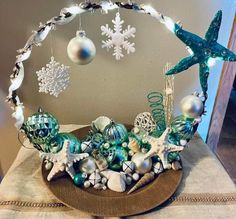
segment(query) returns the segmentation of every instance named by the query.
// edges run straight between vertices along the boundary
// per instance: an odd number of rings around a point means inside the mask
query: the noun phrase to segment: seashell
[[[140,146],[136,140],[133,139],[129,142],[128,147],[128,148],[132,150],[132,151],[136,153],[139,152],[140,152]]]
[[[91,126],[93,130],[93,131],[97,132],[101,132],[102,133],[104,131],[105,127],[111,123],[111,119],[105,116],[101,116],[97,118],[97,119],[93,121]]]
[[[100,182],[101,180],[101,174],[100,176],[99,171],[96,171],[90,175],[89,178],[89,182],[93,185],[94,185]]]
[[[107,170],[100,173],[108,179],[107,185],[110,190],[117,192],[124,192],[126,189],[126,178],[124,174],[120,173],[110,170]]]
[[[146,185],[154,179],[154,173],[152,172],[148,173],[146,173],[131,189],[128,193],[129,194],[142,187],[145,185]]]
[[[174,170],[178,170],[182,169],[182,167],[179,161],[174,161],[172,164],[172,169]]]
[[[125,161],[122,166],[122,168],[125,173],[125,174],[129,174],[133,172],[134,172],[135,166],[133,162],[131,161]]]

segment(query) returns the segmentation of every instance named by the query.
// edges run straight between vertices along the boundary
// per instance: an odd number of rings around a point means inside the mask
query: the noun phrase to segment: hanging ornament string
[[[20,132],[17,133],[17,138],[19,142],[24,148],[29,149],[36,149],[33,147],[29,147],[25,146],[23,142],[21,141],[20,136]]]

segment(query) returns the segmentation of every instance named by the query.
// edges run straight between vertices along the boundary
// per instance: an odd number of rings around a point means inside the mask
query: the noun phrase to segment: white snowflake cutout
[[[40,70],[36,72],[37,76],[38,76],[39,86],[39,92],[50,93],[48,94],[53,95],[56,97],[64,90],[67,88],[70,83],[69,78],[70,80],[69,71],[70,66],[66,66],[55,61],[54,57],[52,56],[50,61],[46,66],[46,68],[44,67]]]
[[[106,24],[105,26],[101,26],[102,35],[108,36],[108,40],[104,41],[102,41],[102,48],[107,48],[107,50],[108,50],[113,47],[114,47],[114,51],[113,56],[115,56],[116,60],[120,60],[124,56],[122,52],[122,48],[126,50],[127,54],[134,53],[135,51],[135,46],[134,48],[135,43],[130,43],[127,39],[132,38],[130,37],[135,37],[134,33],[137,32],[135,28],[130,26],[128,24],[127,29],[122,31],[122,25],[125,21],[121,20],[119,12],[117,12],[116,15],[115,20],[111,20],[114,25],[114,31]]]

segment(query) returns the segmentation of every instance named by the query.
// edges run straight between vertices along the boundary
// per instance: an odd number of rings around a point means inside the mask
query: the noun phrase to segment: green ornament
[[[128,160],[128,154],[125,148],[118,146],[113,146],[110,148],[105,152],[104,151],[104,156],[105,156],[108,163],[108,165],[110,169],[118,171],[121,170],[123,163],[124,162]]]
[[[177,117],[172,121],[171,126],[171,131],[169,134],[169,141],[174,144],[179,145],[180,145],[180,141],[183,140],[189,141],[193,136],[195,132],[194,123],[194,119],[192,118],[188,118],[182,115]]]
[[[204,93],[206,93],[208,89],[208,85],[207,82],[209,74],[209,69],[211,62],[217,59],[228,61],[236,61],[236,55],[231,51],[218,43],[217,42],[219,32],[221,24],[222,18],[222,11],[218,11],[210,25],[204,39],[192,33],[185,30],[179,25],[175,23],[174,29],[173,31],[178,38],[191,50],[191,55],[183,59],[173,68],[166,72],[166,75],[171,75],[176,74],[188,69],[195,64],[199,64],[199,73],[201,86]]]
[[[173,162],[179,160],[180,160],[180,156],[178,152],[170,152],[168,155],[168,162],[172,163]]]
[[[96,134],[92,135],[91,140],[92,147],[96,149],[99,149],[104,143],[105,142],[102,134],[98,133],[94,133]]]
[[[54,137],[58,134],[59,128],[59,123],[57,119],[51,114],[47,112],[43,112],[40,108],[39,111],[28,118],[26,122],[23,124],[22,128],[27,136],[30,142],[37,145],[43,145],[47,143]]]
[[[107,125],[103,133],[103,134],[105,141],[112,145],[120,145],[124,142],[128,140],[128,132],[124,125],[116,123],[113,121],[108,125]]]
[[[74,184],[79,187],[83,186],[84,183],[86,178],[86,174],[82,173],[78,173],[74,176],[73,180]]]
[[[69,133],[58,133],[54,138],[53,137],[47,145],[46,143],[45,152],[50,153],[48,152],[55,153],[59,152],[62,148],[65,140],[69,140],[70,142],[70,152],[73,153],[77,154],[82,152],[81,149],[81,143],[73,134]]]

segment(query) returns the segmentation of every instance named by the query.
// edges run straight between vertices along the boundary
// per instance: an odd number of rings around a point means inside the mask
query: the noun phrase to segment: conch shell
[[[152,172],[148,173],[146,173],[131,189],[128,193],[129,194],[140,188],[145,185],[152,181],[154,178],[154,173]]]
[[[140,152],[140,147],[137,141],[133,139],[129,142],[128,147],[128,148],[132,150],[134,153]]]

